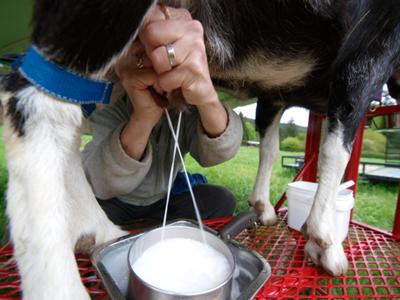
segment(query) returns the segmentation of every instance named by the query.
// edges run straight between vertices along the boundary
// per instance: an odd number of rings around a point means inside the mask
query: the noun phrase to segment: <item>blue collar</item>
[[[95,110],[96,103],[108,105],[112,90],[112,83],[104,81],[98,81],[86,78],[81,75],[62,68],[46,58],[35,46],[31,46],[18,69],[21,74],[25,78],[38,88],[45,92],[50,94],[64,101],[80,104],[86,118]]]

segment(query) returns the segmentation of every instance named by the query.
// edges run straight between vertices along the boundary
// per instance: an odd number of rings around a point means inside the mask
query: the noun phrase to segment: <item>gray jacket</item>
[[[129,119],[132,111],[131,103],[127,97],[122,97],[116,103],[94,113],[90,119],[93,133],[93,140],[87,144],[82,154],[84,170],[96,196],[101,199],[109,199],[115,197],[127,203],[143,206],[149,205],[165,197],[168,187],[168,181],[172,160],[174,145],[174,141],[170,131],[166,117],[162,117],[152,131],[148,145],[141,161],[134,160],[125,153],[120,142],[120,132]],[[229,122],[226,131],[216,138],[209,138],[201,126],[198,112],[193,106],[183,113],[181,124],[181,132],[179,138],[179,144],[183,154],[188,153],[203,167],[214,166],[232,158],[240,147],[243,131],[240,119],[230,108],[226,108],[229,116]],[[174,178],[183,167],[177,155],[175,162]],[[170,112],[174,127],[177,123],[178,113]]]

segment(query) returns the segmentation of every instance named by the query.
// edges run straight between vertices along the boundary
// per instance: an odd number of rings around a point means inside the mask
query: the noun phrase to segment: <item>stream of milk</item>
[[[132,267],[136,274],[143,280],[149,284],[160,289],[181,294],[190,294],[202,292],[215,288],[222,284],[229,276],[231,269],[230,264],[225,256],[212,247],[207,244],[201,218],[194,194],[190,184],[182,154],[178,143],[182,114],[179,115],[176,132],[174,130],[170,116],[166,109],[166,115],[168,122],[175,144],[169,180],[166,206],[164,216],[161,240],[146,250],[137,260]],[[176,157],[177,152],[181,161],[193,203],[202,238],[202,242],[187,238],[165,238],[166,223],[171,190],[173,178],[173,170]]]
[[[179,139],[178,141],[181,123],[182,113],[181,111],[179,114],[177,126],[176,132],[175,132],[170,115],[166,108],[165,111],[169,127],[174,140],[175,144],[172,163],[170,172],[168,188],[166,204],[163,222],[163,227],[162,240],[164,240],[165,230],[168,210],[170,195],[172,187],[173,175],[173,170],[175,162],[176,154],[177,152],[181,161],[183,168],[186,180],[192,200],[196,216],[197,221],[200,229],[203,241],[206,245],[206,240],[202,223],[202,221],[193,191],[190,182],[187,172],[183,156],[180,149],[179,144]]]

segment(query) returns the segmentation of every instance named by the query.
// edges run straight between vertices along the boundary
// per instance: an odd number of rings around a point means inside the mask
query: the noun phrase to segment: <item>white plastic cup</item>
[[[300,231],[310,212],[318,186],[317,183],[302,181],[289,183],[286,194],[288,199],[288,226],[293,229]],[[354,204],[353,190],[345,189],[338,193],[336,200],[335,236],[336,240],[342,242],[347,237],[350,219],[350,214]]]

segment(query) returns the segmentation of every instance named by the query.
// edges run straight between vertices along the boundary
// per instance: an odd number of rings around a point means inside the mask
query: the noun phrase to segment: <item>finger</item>
[[[143,69],[152,68],[152,63],[145,53],[144,53],[140,55],[130,55],[128,54],[120,59],[116,64],[115,67],[115,71],[116,75],[120,78],[125,75],[127,74],[130,76],[132,76],[128,74],[137,70]]]
[[[205,54],[199,51],[191,52],[186,62],[170,71],[163,74],[159,75],[157,81],[162,90],[169,92],[181,88],[183,92],[186,96],[194,92],[200,95],[204,92],[205,94],[209,90],[208,85],[212,85],[211,80],[209,76],[209,72]]]
[[[156,5],[149,11],[145,18],[143,22],[142,28],[144,28],[149,24],[155,21],[162,21],[168,19],[173,19],[190,20],[193,18],[192,17],[188,10],[180,8],[176,8],[170,7],[163,5]]]
[[[149,10],[144,19],[142,26],[142,28],[146,27],[147,25],[148,24],[155,21],[165,20],[166,18],[166,17],[163,11],[161,10],[159,5],[155,5],[157,6],[154,6]]]
[[[163,74],[158,77],[157,81],[160,88],[165,92],[171,92],[182,87],[188,79],[190,74],[189,70],[185,67],[178,67],[168,72]]]
[[[181,8],[175,8],[163,5],[160,5],[160,9],[164,15],[165,17],[165,19],[176,19],[189,21],[192,20],[192,17],[190,13],[187,9]]]
[[[124,84],[138,90],[143,90],[148,88],[149,87],[154,85],[154,84],[157,80],[157,75],[154,71],[153,69],[141,69],[143,70],[135,69],[130,69],[124,77],[123,77],[126,82]]]
[[[127,50],[128,51],[123,52],[123,53],[118,61],[122,64],[129,64],[132,62],[132,58],[138,57],[144,55],[145,53],[145,49],[143,44],[138,39],[134,41]]]
[[[136,55],[134,55],[132,57],[132,65],[136,67],[137,69],[141,69],[152,68],[153,65],[152,62],[148,56],[144,53]]]
[[[139,37],[145,47],[146,52],[149,53],[154,49],[162,45],[173,43],[184,35],[188,32],[188,26],[187,28],[189,22],[180,20],[167,20],[165,21],[157,21],[151,23],[139,33]]]
[[[143,54],[133,55],[127,56],[122,63],[121,63],[124,68],[128,68],[139,69],[150,68],[152,67],[152,63],[151,61],[145,53],[141,53]]]
[[[144,52],[145,50],[144,46],[139,39],[136,39],[131,45],[128,50],[127,55],[134,55],[139,54]]]
[[[165,93],[164,92],[160,86],[157,80],[153,85],[153,87],[156,91],[157,93],[161,94]]]
[[[151,49],[166,43],[172,43],[181,36],[185,31],[184,24],[189,22],[193,20],[188,10],[182,9],[175,9],[170,7],[162,6],[164,13],[164,17],[160,18],[159,17],[155,18],[143,25],[139,33],[139,37],[141,41],[145,44],[147,50],[151,52]]]
[[[150,55],[150,59],[157,74],[162,74],[171,70],[175,66],[180,64],[185,59],[186,55],[184,49],[178,47],[173,44],[166,46],[161,46],[154,50]]]
[[[180,65],[186,61],[191,52],[199,52],[206,53],[202,32],[202,28],[199,28],[197,24],[194,23],[187,27],[186,32],[183,36],[174,43],[170,43],[165,45],[161,45],[149,53],[149,57],[153,64],[153,66],[157,73],[160,74],[169,71],[174,67]],[[170,50],[173,53],[169,53]]]

